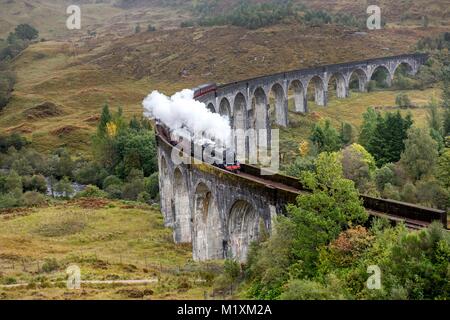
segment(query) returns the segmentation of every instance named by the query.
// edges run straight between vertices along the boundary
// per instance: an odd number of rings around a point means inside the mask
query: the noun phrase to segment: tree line
[[[192,10],[197,17],[196,19],[182,22],[181,27],[190,27],[195,25],[204,26],[233,25],[251,29],[255,29],[280,23],[289,20],[294,20],[306,25],[315,26],[319,26],[327,24],[334,24],[359,28],[364,26],[365,21],[357,18],[352,15],[344,13],[331,14],[325,11],[319,10],[307,9],[303,4],[294,4],[292,0],[275,1],[260,3],[253,3],[246,1],[241,1],[237,4],[227,13],[220,13],[218,0],[202,0],[194,3]]]
[[[49,197],[48,193],[54,197],[68,199],[75,195],[74,183],[85,185],[85,189],[75,196],[79,197],[101,197],[134,201],[140,201],[144,203],[157,202],[159,195],[159,185],[154,134],[148,121],[144,119],[133,118],[128,122],[124,119],[121,109],[114,113],[109,112],[109,107],[105,104],[98,126],[97,131],[92,138],[92,157],[87,158],[83,156],[74,157],[65,148],[59,148],[48,154],[43,154],[34,150],[31,143],[24,138],[17,134],[13,134],[0,136],[0,208],[8,208],[26,206],[38,206],[54,200]]]

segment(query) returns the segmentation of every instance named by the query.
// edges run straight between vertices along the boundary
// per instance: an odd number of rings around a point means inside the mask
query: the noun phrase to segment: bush
[[[285,289],[283,293],[280,297],[281,300],[337,300],[346,298],[346,294],[345,294],[341,284],[330,286],[326,286],[319,282],[318,281],[298,279],[295,279],[288,282]]]
[[[123,189],[121,185],[117,185],[113,184],[114,185],[109,185],[105,190],[108,194],[109,198],[115,199],[119,199],[122,197]]]
[[[18,192],[14,193],[0,194],[0,207],[1,209],[18,207],[22,205],[21,198],[21,193]]]
[[[123,199],[127,200],[136,201],[140,193],[145,191],[145,188],[143,180],[136,180],[128,183],[123,186],[122,197]]]
[[[59,269],[59,264],[56,259],[52,258],[50,259],[46,259],[43,265],[42,266],[42,271],[46,273],[49,273],[55,271]]]
[[[158,197],[159,191],[159,176],[158,172],[156,172],[149,177],[144,179],[145,187],[146,192],[148,193],[151,199],[155,199]]]
[[[137,201],[140,202],[144,203],[148,203],[150,200],[151,199],[150,194],[144,191],[144,192],[139,193],[138,198],[137,196]]]
[[[410,100],[407,94],[403,93],[399,93],[396,97],[396,98],[395,102],[398,107],[403,108],[407,108],[411,106],[412,105]]]
[[[79,168],[75,170],[74,176],[76,181],[82,184],[86,185],[91,184],[96,186],[101,187],[105,178],[108,174],[106,170],[98,164],[94,162],[88,162],[82,164]]]
[[[23,201],[23,204],[28,207],[32,207],[39,206],[46,204],[47,201],[45,196],[42,194],[38,192],[33,191],[29,191],[25,193],[24,193],[22,197]]]
[[[38,37],[39,33],[36,29],[28,24],[19,24],[15,29],[15,34],[19,39],[26,40],[32,40]]]
[[[112,175],[111,175],[107,177],[103,180],[102,186],[103,184],[103,189],[105,190],[110,186],[114,185],[119,186],[123,184],[122,180],[116,176]]]
[[[59,196],[63,198],[69,198],[73,196],[74,192],[71,181],[66,177],[63,178],[63,179],[56,183],[54,190],[55,192],[59,193]]]
[[[192,21],[183,21],[182,23],[181,21],[180,27],[183,28],[193,27],[194,26],[194,22]]]
[[[35,175],[31,177],[27,176],[23,177],[22,178],[23,187],[24,191],[33,191],[42,193],[46,193],[47,191],[47,182],[44,176],[40,175]]]
[[[96,186],[92,185],[88,185],[85,189],[77,194],[77,197],[80,198],[104,198],[108,197],[108,193],[102,190],[101,190]]]

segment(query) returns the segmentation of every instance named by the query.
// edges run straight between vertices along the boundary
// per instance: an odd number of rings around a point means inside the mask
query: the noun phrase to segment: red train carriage
[[[211,92],[215,92],[217,89],[217,84],[215,83],[211,83],[209,84],[205,84],[198,87],[194,89],[194,99],[195,99],[206,94]]]

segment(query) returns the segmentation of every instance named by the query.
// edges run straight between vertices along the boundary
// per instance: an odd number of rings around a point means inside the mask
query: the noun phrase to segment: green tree
[[[69,178],[67,177],[63,177],[60,181],[56,183],[54,190],[56,192],[60,194],[61,196],[62,197],[67,199],[71,197],[73,195],[74,191],[72,184]]]
[[[360,132],[358,141],[360,145],[367,149],[372,139],[377,126],[378,116],[377,112],[372,108],[371,107],[367,109],[367,110],[363,115],[363,121]]]
[[[450,66],[447,66],[447,67],[443,69],[442,76],[442,97],[444,108],[445,106],[448,110],[450,107]]]
[[[436,175],[437,179],[441,182],[444,187],[450,189],[450,149],[447,149],[439,158],[437,167],[437,171]]]
[[[426,130],[412,127],[408,132],[408,136],[405,142],[405,149],[401,156],[401,163],[413,179],[418,180],[422,179],[422,178],[431,174],[437,162],[438,156],[438,146]]]
[[[387,164],[381,168],[376,170],[375,179],[377,187],[377,188],[381,193],[384,189],[385,185],[389,183],[392,184],[394,183],[395,174],[393,169],[393,165],[391,164]]]
[[[154,172],[150,177],[144,179],[145,187],[146,191],[149,195],[151,199],[156,199],[159,193],[159,176],[158,172]]]
[[[97,134],[102,137],[106,136],[107,132],[107,124],[111,122],[112,118],[111,112],[110,112],[108,104],[104,104],[101,115],[99,125],[98,123],[97,130]]]
[[[341,159],[343,170],[344,177],[353,181],[360,192],[367,193],[368,189],[368,185],[373,179],[375,173],[376,165],[374,158],[359,144],[353,144],[349,146],[341,151]]]
[[[306,156],[302,157],[297,157],[293,163],[288,167],[286,171],[288,175],[299,178],[301,175],[302,171],[315,171],[315,158],[311,156]]]
[[[438,105],[437,101],[433,99],[428,105],[427,115],[427,119],[429,127],[437,132],[442,132],[442,121],[441,116],[438,109]]]
[[[395,102],[398,107],[402,108],[406,108],[411,106],[411,102],[407,94],[403,93],[399,93],[396,97],[396,98]]]
[[[5,187],[7,192],[12,192],[16,190],[20,190],[21,193],[23,190],[22,180],[20,176],[16,171],[12,170],[11,170],[6,178],[5,185]]]
[[[339,136],[335,128],[331,124],[330,120],[327,119],[324,123],[317,123],[314,127],[310,136],[311,141],[317,148],[319,153],[322,152],[330,152],[339,150],[341,146]]]
[[[288,205],[288,213],[295,225],[297,237],[294,241],[292,251],[298,261],[302,261],[301,272],[308,274],[313,274],[318,255],[317,248],[336,238],[339,233],[350,225],[362,223],[367,220],[367,215],[363,207],[357,191],[351,181],[343,178],[343,170],[337,153],[321,153],[316,162],[316,173],[304,172],[301,181],[313,193],[297,197],[296,205]]]
[[[450,136],[450,107],[449,107],[445,110],[443,118],[443,137],[445,137]]]
[[[38,30],[28,24],[19,24],[15,29],[15,34],[19,39],[26,40],[32,40],[37,38],[39,34]]]
[[[384,117],[378,114],[376,127],[370,140],[366,148],[368,152],[374,156],[378,166],[381,166],[387,163],[393,163],[398,161],[405,147],[404,141],[407,137],[407,133],[412,124],[412,119],[410,113],[404,119],[399,112],[395,113],[386,113]]]
[[[345,146],[350,145],[353,141],[354,140],[353,133],[353,128],[351,124],[347,123],[341,123],[341,128],[339,138],[340,136],[341,143]]]
[[[337,153],[321,153],[317,159],[316,164],[316,172],[303,172],[301,181],[312,193],[298,196],[295,204],[291,204],[287,206],[288,216],[277,221],[274,233],[267,241],[252,248],[248,261],[249,267],[248,271],[253,283],[250,292],[254,297],[262,299],[272,299],[277,297],[282,293],[284,284],[290,279],[299,279],[316,276],[320,248],[327,245],[351,225],[357,225],[365,222],[368,218],[353,182],[344,178],[341,162]]]

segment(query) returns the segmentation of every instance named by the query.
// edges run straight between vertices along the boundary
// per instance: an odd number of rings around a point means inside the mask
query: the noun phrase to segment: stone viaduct
[[[387,75],[386,80],[387,87],[391,84],[398,66],[403,65],[410,74],[415,75],[420,67],[427,59],[427,54],[409,54],[399,56],[387,57],[355,62],[336,64],[291,71],[235,82],[218,87],[217,91],[201,97],[201,101],[205,103],[211,111],[217,112],[230,118],[234,129],[250,128],[257,129],[267,129],[270,125],[271,119],[280,126],[288,126],[288,97],[293,97],[296,112],[303,113],[308,112],[308,103],[307,94],[308,90],[314,90],[315,103],[320,106],[326,106],[328,101],[328,86],[334,86],[338,98],[347,98],[350,93],[350,82],[354,80],[358,82],[359,91],[365,92],[369,81],[377,70],[384,69]]]
[[[276,174],[267,177],[261,175],[257,168],[244,164],[240,173],[235,174],[207,164],[185,164],[175,165],[171,156],[174,148],[166,136],[157,128],[158,157],[160,180],[161,209],[167,227],[172,227],[175,243],[192,243],[194,260],[210,260],[231,257],[242,261],[246,259],[250,243],[257,241],[262,234],[271,234],[274,216],[284,214],[286,204],[293,202],[298,195],[305,191],[296,179]],[[368,81],[377,68],[386,68],[389,83],[399,65],[405,64],[411,73],[416,73],[420,65],[425,62],[427,56],[415,54],[376,59],[287,72],[242,81],[218,87],[216,91],[198,98],[213,111],[229,117],[234,128],[251,128],[260,129],[269,127],[270,91],[275,94],[276,124],[287,126],[287,95],[289,88],[293,88],[295,93],[296,112],[307,112],[306,90],[313,82],[315,87],[315,96],[317,104],[326,106],[328,85],[332,78],[336,79],[337,96],[344,98],[349,95],[349,83],[352,75],[356,75],[360,90],[364,91]],[[364,205],[371,216],[386,216],[392,221],[406,221],[412,227],[422,227],[434,220],[439,220],[446,225],[447,216],[445,211],[434,210],[388,200],[377,199],[363,196]]]

